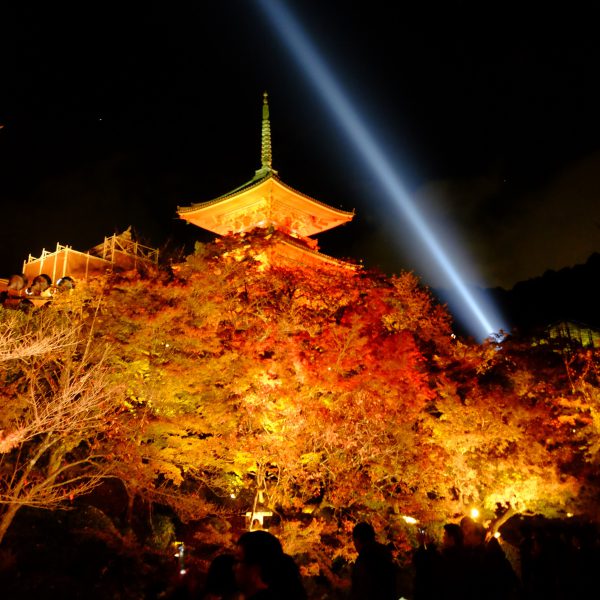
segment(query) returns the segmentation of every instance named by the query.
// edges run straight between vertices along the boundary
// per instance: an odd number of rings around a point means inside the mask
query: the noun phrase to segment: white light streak
[[[447,251],[439,242],[441,235],[432,230],[414,204],[401,181],[396,174],[397,169],[388,159],[381,146],[376,141],[366,123],[357,112],[346,94],[337,83],[335,78],[317,52],[312,42],[305,34],[291,13],[280,0],[258,0],[264,12],[272,22],[281,38],[287,45],[309,79],[318,91],[363,161],[377,178],[383,190],[392,202],[417,233],[438,266],[442,268],[452,286],[467,306],[471,316],[466,324],[475,336],[485,338],[502,329],[498,315],[488,317],[474,298],[462,279]],[[487,307],[487,312],[491,315],[491,307]]]

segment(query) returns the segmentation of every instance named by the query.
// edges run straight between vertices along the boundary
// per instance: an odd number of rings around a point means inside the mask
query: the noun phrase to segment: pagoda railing
[[[141,244],[123,235],[115,234],[109,237],[105,237],[104,242],[91,249],[96,255],[111,262],[115,262],[115,257],[117,252],[121,252],[139,259],[158,264],[159,250]]]

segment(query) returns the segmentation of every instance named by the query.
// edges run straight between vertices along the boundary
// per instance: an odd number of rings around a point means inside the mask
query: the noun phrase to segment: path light
[[[413,517],[409,516],[402,516],[402,519],[408,524],[417,524],[418,520]]]
[[[183,542],[179,541],[174,541],[173,546],[175,547],[176,551],[174,555],[178,562],[179,572],[180,575],[185,575],[187,571],[185,567],[185,546]]]
[[[245,514],[247,528],[251,531],[259,529],[268,529],[265,525],[265,517],[271,517],[273,513],[269,508],[265,500],[266,491],[262,489],[257,491],[254,499],[253,508]]]
[[[480,511],[476,508],[472,508],[470,511],[470,515],[472,519],[477,520],[480,516]]]

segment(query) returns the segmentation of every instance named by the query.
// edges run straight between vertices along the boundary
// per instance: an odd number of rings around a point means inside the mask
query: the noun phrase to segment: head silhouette
[[[243,533],[238,540],[237,551],[236,580],[241,591],[247,596],[251,596],[262,590],[268,589],[277,598],[288,600],[306,599],[306,595],[298,568],[292,557],[284,553],[279,539],[267,531],[259,530]]]
[[[353,529],[352,535],[355,547],[358,552],[363,548],[375,542],[376,538],[374,528],[368,523],[363,521],[356,524]]]

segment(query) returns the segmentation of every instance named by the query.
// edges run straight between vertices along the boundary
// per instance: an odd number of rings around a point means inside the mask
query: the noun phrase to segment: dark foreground
[[[168,525],[161,525],[161,515],[155,515],[153,537],[142,538],[138,532],[119,529],[102,511],[88,506],[65,512],[52,512],[23,509],[11,527],[0,549],[0,600],[52,599],[71,600],[201,600],[205,577],[210,561],[220,550],[219,542],[187,545],[184,559],[185,575],[180,574],[181,562],[175,555],[173,531]],[[514,560],[521,576],[529,569],[529,585],[510,600],[574,600],[591,597],[589,591],[595,583],[595,571],[600,563],[600,540],[596,526],[576,527],[559,523],[543,522],[506,530],[507,549],[514,551],[520,548],[514,536],[528,529],[536,542],[529,555],[529,561]],[[344,565],[338,570],[335,584],[315,574],[305,581],[310,600],[340,600],[348,598],[350,565]],[[413,571],[406,567],[401,573],[403,596],[413,600]]]

